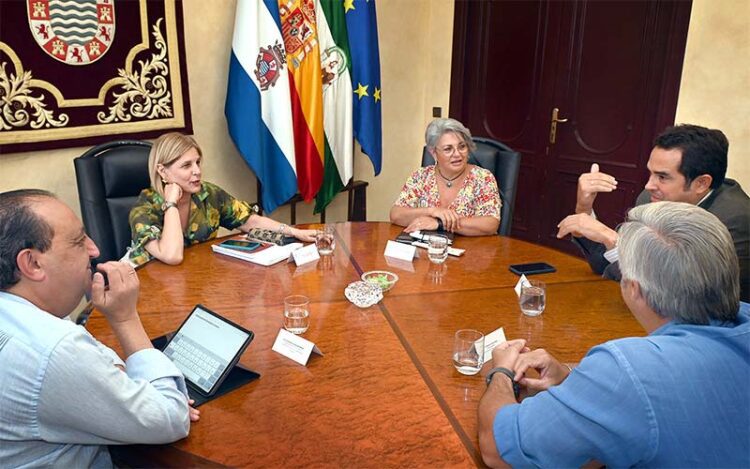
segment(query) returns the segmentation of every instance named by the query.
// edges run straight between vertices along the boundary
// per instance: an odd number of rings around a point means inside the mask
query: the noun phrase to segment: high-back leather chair
[[[508,237],[511,233],[514,207],[517,189],[517,182],[521,159],[521,153],[515,151],[503,143],[489,138],[473,137],[473,140],[477,147],[469,156],[469,162],[492,172],[497,182],[502,203],[501,214],[501,221],[497,233]],[[435,160],[425,146],[423,150],[422,167],[435,164]]]
[[[151,147],[151,143],[133,140],[125,140],[111,142],[93,147],[81,156],[74,159],[74,163],[82,217],[87,234],[97,244],[101,255],[93,261],[94,265],[104,262],[121,258],[130,244],[131,234],[128,218],[129,213],[141,191],[151,185],[148,169],[148,157]]]

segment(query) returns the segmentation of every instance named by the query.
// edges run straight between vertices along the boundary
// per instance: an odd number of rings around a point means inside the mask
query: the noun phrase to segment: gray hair
[[[735,321],[739,307],[739,263],[730,233],[724,224],[713,214],[695,205],[679,202],[655,202],[636,207],[630,210],[627,221],[620,226],[618,243],[619,261],[623,279],[637,282],[648,305],[659,315],[682,323],[695,324],[708,324],[710,320]]]
[[[20,281],[20,272],[17,266],[17,256],[23,249],[36,249],[41,252],[45,252],[51,247],[54,234],[53,228],[39,215],[31,208],[32,204],[44,198],[57,198],[51,192],[37,189],[24,189],[0,193],[0,291],[5,291]]]
[[[425,134],[425,142],[428,149],[435,149],[438,141],[445,133],[451,132],[455,134],[464,141],[472,152],[476,150],[476,146],[472,139],[471,132],[460,122],[451,118],[436,118],[427,127]]]

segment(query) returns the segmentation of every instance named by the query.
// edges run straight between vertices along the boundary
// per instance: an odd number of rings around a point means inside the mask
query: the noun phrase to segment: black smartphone
[[[509,270],[514,273],[518,275],[529,275],[547,273],[555,272],[556,270],[552,265],[542,262],[534,263],[518,264],[510,265]]]
[[[220,242],[220,246],[228,248],[233,249],[249,252],[256,250],[261,244],[258,242],[242,240],[231,240],[226,240],[221,243]]]

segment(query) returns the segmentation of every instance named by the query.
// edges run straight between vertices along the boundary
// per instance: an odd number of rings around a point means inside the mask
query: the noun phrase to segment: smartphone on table
[[[556,269],[552,265],[542,262],[533,263],[519,264],[510,265],[509,270],[514,273],[518,275],[529,275],[547,273],[556,272]]]
[[[253,241],[231,239],[222,242],[218,245],[223,247],[242,251],[246,252],[250,252],[254,251],[260,247],[261,243]]]

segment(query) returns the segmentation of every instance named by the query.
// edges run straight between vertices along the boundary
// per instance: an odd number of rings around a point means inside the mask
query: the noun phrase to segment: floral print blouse
[[[203,182],[200,192],[192,195],[187,229],[183,234],[185,246],[198,243],[215,238],[220,226],[231,230],[240,226],[246,222],[251,215],[258,212],[258,206],[236,199],[219,187],[211,183]],[[160,238],[163,226],[164,215],[161,209],[164,198],[151,188],[142,191],[129,216],[132,238],[128,259],[133,265],[142,265],[153,258],[144,247],[149,242]]]
[[[496,181],[492,173],[485,169],[472,165],[463,183],[456,196],[448,208],[453,210],[461,216],[467,217],[490,216],[500,220],[500,211],[501,203]],[[402,207],[420,208],[441,207],[435,165],[420,168],[412,173],[405,183],[399,196],[394,205]]]

